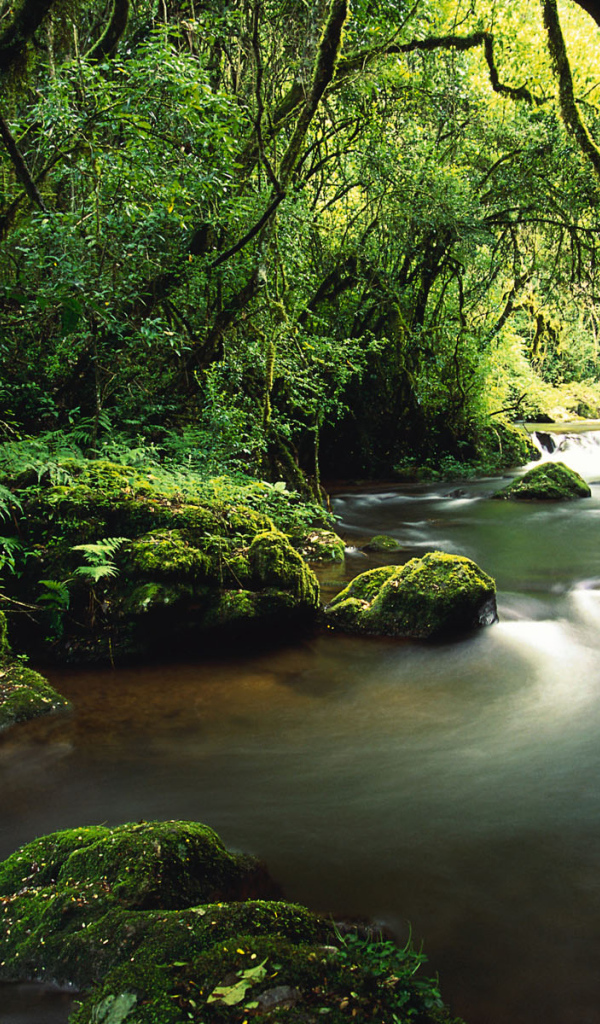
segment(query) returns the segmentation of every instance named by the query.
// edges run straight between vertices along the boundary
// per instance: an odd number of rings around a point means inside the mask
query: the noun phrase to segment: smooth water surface
[[[434,645],[350,638],[326,632],[279,651],[182,665],[52,675],[52,681],[76,704],[74,717],[36,722],[7,734],[0,747],[0,857],[38,834],[78,824],[160,818],[192,818],[212,824],[229,846],[264,857],[288,897],[337,914],[374,916],[405,938],[410,922],[416,942],[422,940],[452,1009],[473,1024],[600,1024],[600,483],[590,499],[567,504],[503,503],[487,498],[504,481],[489,480],[457,485],[423,485],[368,494],[339,494],[335,503],[348,544],[347,576],[379,563],[356,550],[374,533],[389,532],[407,545],[406,557],[436,548],[472,557],[498,581],[500,623],[454,644]],[[0,1024],[51,1024],[67,1018],[64,993],[31,1010],[17,991],[4,989],[15,1009],[0,1009]],[[559,454],[591,480],[600,479],[600,450],[591,434]],[[323,571],[324,590],[340,588],[340,572]]]

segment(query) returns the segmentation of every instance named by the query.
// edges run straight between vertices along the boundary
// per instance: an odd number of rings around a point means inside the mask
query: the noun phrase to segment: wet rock
[[[27,721],[57,711],[67,711],[70,707],[69,702],[50,686],[47,680],[37,672],[29,668],[13,656],[8,638],[6,616],[0,611],[0,731],[18,723]]]
[[[546,432],[536,431],[535,435],[541,447],[551,455],[556,449],[556,443],[552,435]]]
[[[363,551],[371,553],[394,553],[402,550],[402,546],[398,540],[388,535],[377,535],[372,537],[368,543],[363,546]]]
[[[357,576],[323,611],[329,625],[351,633],[426,639],[463,633],[478,626],[488,625],[497,620],[494,581],[469,559],[440,552],[435,552],[411,560],[401,567],[391,566],[371,570]]]
[[[302,539],[300,545],[300,551],[304,559],[309,562],[327,562],[344,563],[345,549],[344,541],[332,531],[321,529],[312,529]]]
[[[261,893],[271,897],[257,861],[229,853],[213,830],[193,822],[144,822],[111,828],[92,826],[55,833],[22,847],[0,865],[0,981],[53,979],[84,989],[81,1004],[71,1017],[71,1024],[189,1024],[189,1020],[239,1023],[253,1016],[277,1019],[283,1014],[290,1024],[313,1022],[324,1012],[336,1014],[345,1000],[358,1020],[391,1020],[397,1008],[429,1024],[451,1021],[437,991],[437,982],[415,977],[423,955],[372,935],[366,940],[356,929],[344,930],[302,907],[279,900],[254,898]],[[383,976],[393,978],[393,985],[380,984]]]
[[[523,500],[570,500],[591,496],[591,489],[581,476],[561,462],[546,462],[528,471],[523,477],[512,482],[509,486],[495,493],[492,497],[498,499]]]

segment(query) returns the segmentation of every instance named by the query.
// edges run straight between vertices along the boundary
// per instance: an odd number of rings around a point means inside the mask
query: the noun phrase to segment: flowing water
[[[556,438],[566,449],[554,454],[575,466],[593,485],[593,498],[566,504],[505,503],[487,500],[502,481],[488,479],[456,485],[417,485],[363,493],[340,493],[334,502],[349,549],[345,571],[325,570],[322,582],[325,593],[337,591],[344,578],[387,560],[358,551],[373,533],[390,533],[406,546],[405,558],[434,548],[471,556],[498,581],[500,623],[456,643],[435,645],[345,637],[326,632],[269,653],[115,671],[53,673],[52,680],[76,705],[73,717],[35,722],[7,734],[0,747],[0,857],[37,835],[70,825],[158,818],[191,818],[213,825],[229,846],[263,857],[289,898],[338,914],[375,917],[405,939],[409,926],[440,976],[445,999],[472,1024],[600,1024],[600,434]],[[57,1024],[67,1019],[70,996],[28,986],[0,988],[0,1024]]]

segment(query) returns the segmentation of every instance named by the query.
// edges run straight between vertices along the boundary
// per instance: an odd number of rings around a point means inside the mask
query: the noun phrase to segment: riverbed
[[[349,549],[345,567],[321,571],[323,591],[331,594],[356,573],[392,560],[360,551],[373,534],[390,533],[405,547],[398,561],[435,549],[468,555],[498,581],[500,623],[456,642],[436,645],[346,637],[326,631],[273,651],[111,671],[53,672],[49,678],[76,706],[72,717],[34,722],[11,732],[1,742],[0,857],[36,835],[73,825],[185,817],[210,823],[230,847],[263,857],[288,898],[340,915],[375,918],[404,940],[410,930],[440,976],[443,997],[470,1024],[595,1024],[600,1021],[600,529],[600,433],[556,438],[566,450],[554,454],[579,470],[592,485],[593,498],[565,504],[507,503],[488,499],[504,481],[496,479],[338,492],[334,505]],[[0,992],[0,1024],[58,1024],[68,1018],[69,995],[10,988]]]

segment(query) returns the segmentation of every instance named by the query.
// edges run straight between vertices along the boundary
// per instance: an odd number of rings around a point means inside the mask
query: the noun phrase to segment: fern
[[[22,506],[20,502],[8,488],[0,484],[0,518],[7,519],[11,517],[11,506],[15,506],[22,512]]]
[[[40,585],[46,588],[46,591],[42,593],[38,599],[38,603],[43,604],[52,609],[63,611],[68,609],[70,604],[70,595],[68,585],[66,582],[50,579],[52,580],[39,580]]]
[[[70,550],[77,551],[81,551],[85,559],[89,566],[108,566],[110,559],[124,543],[128,542],[130,538],[122,537],[112,537],[100,540],[94,543],[86,543],[73,546]]]
[[[93,583],[97,583],[100,579],[114,577],[118,575],[118,568],[112,563],[101,564],[82,566],[75,569],[74,574],[85,578]]]

